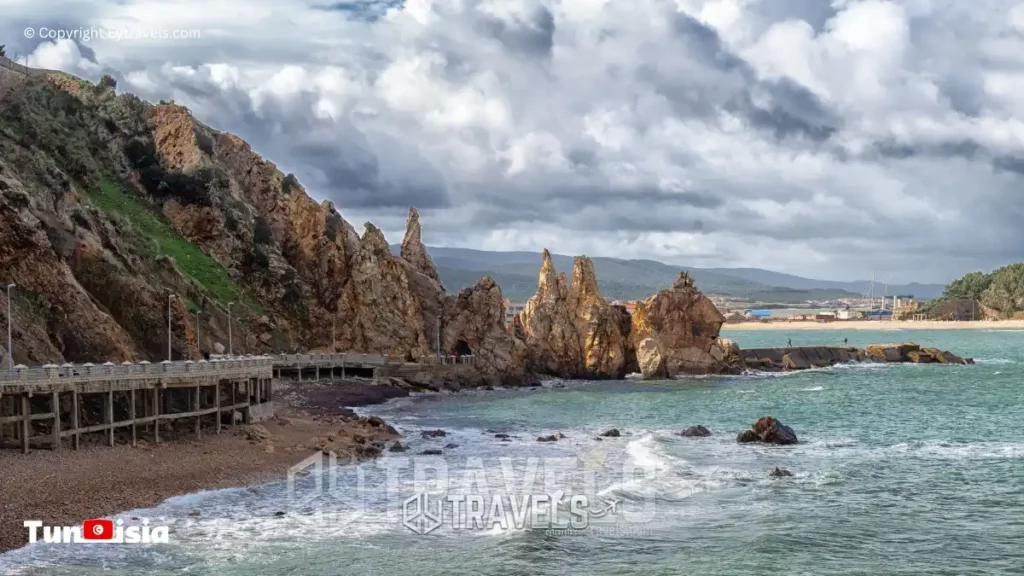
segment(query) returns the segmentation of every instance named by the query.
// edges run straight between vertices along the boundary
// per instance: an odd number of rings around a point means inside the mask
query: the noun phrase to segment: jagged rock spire
[[[537,297],[555,299],[559,293],[558,288],[558,276],[552,261],[551,255],[548,249],[545,248],[542,253],[542,265],[539,271]]]
[[[401,256],[416,270],[441,283],[435,266],[426,250],[421,238],[421,227],[418,210],[414,207],[410,207],[406,223],[406,230],[401,247]]]
[[[570,286],[570,290],[574,297],[581,302],[591,302],[600,299],[600,295],[599,286],[592,260],[585,256],[576,256],[574,260],[573,274]]]

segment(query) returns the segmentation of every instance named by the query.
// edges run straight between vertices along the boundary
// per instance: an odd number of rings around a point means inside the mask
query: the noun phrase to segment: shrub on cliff
[[[300,186],[296,176],[290,173],[284,177],[282,184],[282,190],[283,194],[288,195],[291,190],[299,188]]]
[[[206,154],[213,154],[214,150],[214,141],[212,136],[204,130],[197,126],[193,128],[197,143],[198,148]]]
[[[272,231],[267,222],[262,216],[257,216],[254,223],[253,240],[256,245],[268,245],[273,243],[273,236]]]

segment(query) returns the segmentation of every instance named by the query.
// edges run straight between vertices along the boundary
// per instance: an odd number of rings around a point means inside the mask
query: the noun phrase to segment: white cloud
[[[1024,185],[1024,13],[1014,1],[864,0],[560,0],[366,0],[363,10],[327,10],[299,0],[110,0],[89,2],[3,0],[0,33],[34,64],[92,77],[113,72],[125,90],[189,105],[204,122],[237,133],[288,172],[294,172],[318,198],[331,198],[352,221],[375,220],[387,231],[400,231],[406,202],[423,207],[427,242],[496,249],[540,249],[626,257],[654,257],[692,265],[763,266],[806,275],[853,279],[885,270],[896,280],[943,280],[972,268],[986,268],[1024,257],[1019,194]],[[19,35],[27,26],[200,30],[200,39],[31,43]]]

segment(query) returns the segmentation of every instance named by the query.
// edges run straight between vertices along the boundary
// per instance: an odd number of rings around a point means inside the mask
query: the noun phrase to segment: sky
[[[104,72],[118,79],[118,90],[186,105],[207,125],[239,135],[286,173],[294,173],[316,200],[330,199],[356,228],[371,220],[399,243],[408,206],[420,208],[426,244],[494,250],[539,250],[546,247],[557,253],[651,259],[699,267],[758,267],[823,279],[945,282],[967,271],[991,269],[1024,257],[1024,5],[1008,0],[450,0],[88,0],[0,0],[0,44],[29,65],[71,72],[96,81]],[[84,38],[102,31],[117,30],[120,38]]]

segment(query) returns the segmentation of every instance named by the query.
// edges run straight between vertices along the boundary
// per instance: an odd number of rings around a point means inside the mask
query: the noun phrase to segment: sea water
[[[909,340],[977,358],[976,366],[852,364],[797,373],[694,378],[671,381],[551,382],[537,390],[505,390],[408,398],[368,409],[396,425],[408,437],[409,454],[388,454],[377,462],[295,476],[292,482],[195,494],[171,499],[153,509],[126,512],[123,516],[160,518],[171,526],[170,545],[34,545],[0,556],[0,574],[205,574],[218,575],[467,574],[523,575],[702,574],[1024,574],[1024,332],[951,330],[947,331],[731,331],[726,335],[746,347],[792,344],[865,344]],[[531,529],[456,530],[447,525],[423,535],[406,526],[390,498],[413,493],[413,479],[400,478],[387,488],[387,462],[407,460],[423,449],[449,445],[443,459],[456,486],[469,469],[499,476],[502,458],[521,473],[530,457],[545,462],[597,461],[606,483],[600,494],[629,504],[654,502],[653,515],[633,530],[568,533]],[[797,432],[801,444],[785,447],[737,444],[735,435],[763,415],[774,415]],[[683,438],[673,432],[701,423],[714,431],[710,438]],[[614,478],[625,462],[655,471],[641,478]],[[559,431],[567,437],[555,443],[537,443],[536,437]],[[445,438],[420,439],[420,430],[444,428]],[[777,466],[794,474],[777,480],[768,475]],[[596,439],[602,431],[615,427],[621,437]],[[514,436],[509,443],[493,437],[498,432]]]

